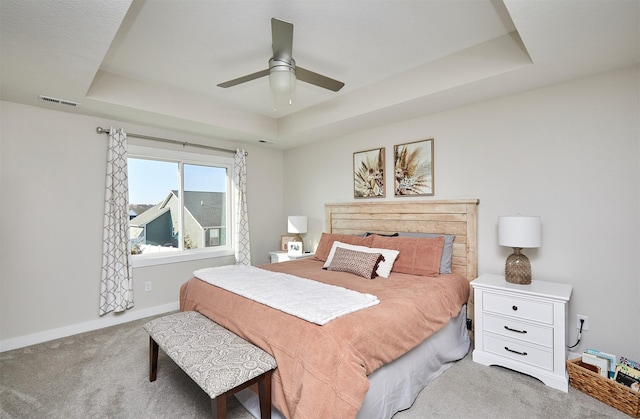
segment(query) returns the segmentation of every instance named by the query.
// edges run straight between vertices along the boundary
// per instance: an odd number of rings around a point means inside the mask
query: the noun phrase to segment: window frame
[[[179,248],[174,252],[165,252],[131,255],[131,263],[134,268],[140,267],[176,263],[211,258],[230,256],[236,255],[233,247],[235,207],[235,193],[233,193],[234,158],[217,155],[183,151],[179,151],[153,147],[128,144],[127,158],[167,161],[178,164],[178,184],[181,200],[179,219],[180,229]],[[182,199],[184,193],[183,164],[201,165],[227,168],[226,203],[227,224],[226,229],[226,246],[207,247],[195,249],[184,249],[184,214],[185,208]]]

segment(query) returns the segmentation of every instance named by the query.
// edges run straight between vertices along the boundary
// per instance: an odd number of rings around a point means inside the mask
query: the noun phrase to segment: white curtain
[[[109,136],[105,196],[105,209],[103,239],[103,262],[100,292],[100,303],[99,310],[101,315],[111,312],[121,312],[133,307],[133,292],[132,269],[130,260],[131,248],[129,241],[128,208],[127,140],[125,132],[121,130],[115,130],[112,126]]]
[[[246,155],[245,151],[241,149],[237,149],[235,154],[234,181],[235,200],[237,210],[235,215],[236,224],[234,230],[234,244],[236,260],[236,265],[251,265],[250,252],[250,241],[248,212],[246,194]]]

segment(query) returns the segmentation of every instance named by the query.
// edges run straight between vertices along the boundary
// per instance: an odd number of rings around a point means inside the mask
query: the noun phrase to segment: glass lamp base
[[[530,284],[532,278],[530,261],[525,255],[520,252],[522,248],[514,248],[514,253],[507,258],[505,266],[505,278],[507,282],[517,284],[524,284],[522,285]]]
[[[300,234],[296,234],[294,240],[292,241],[299,242],[301,243],[302,250],[302,253],[304,253],[304,243],[302,238]]]

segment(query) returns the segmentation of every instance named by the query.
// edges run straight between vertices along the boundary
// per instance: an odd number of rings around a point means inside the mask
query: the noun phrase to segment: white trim
[[[194,151],[184,150],[180,151],[140,145],[128,144],[128,157],[147,158],[158,158],[164,160],[177,162],[180,161],[193,164],[201,164],[204,162],[229,166],[234,166],[234,156],[223,156],[203,153],[202,150]]]
[[[175,302],[139,310],[128,310],[123,313],[107,315],[99,319],[32,334],[0,341],[0,352],[16,349],[48,341],[86,332],[100,329],[152,316],[169,312],[179,310],[179,301]]]
[[[132,255],[131,261],[134,268],[190,261],[197,260],[214,258],[219,257],[234,256],[235,254],[233,249],[225,247],[225,248],[213,250],[205,249],[198,249],[180,252],[179,251],[171,252],[152,253],[139,255]]]

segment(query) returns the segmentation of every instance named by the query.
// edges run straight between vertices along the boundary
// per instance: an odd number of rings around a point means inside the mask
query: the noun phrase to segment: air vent
[[[41,101],[51,103],[59,104],[68,106],[75,107],[79,106],[81,104],[72,101],[55,98],[47,96],[40,95],[39,97]]]

